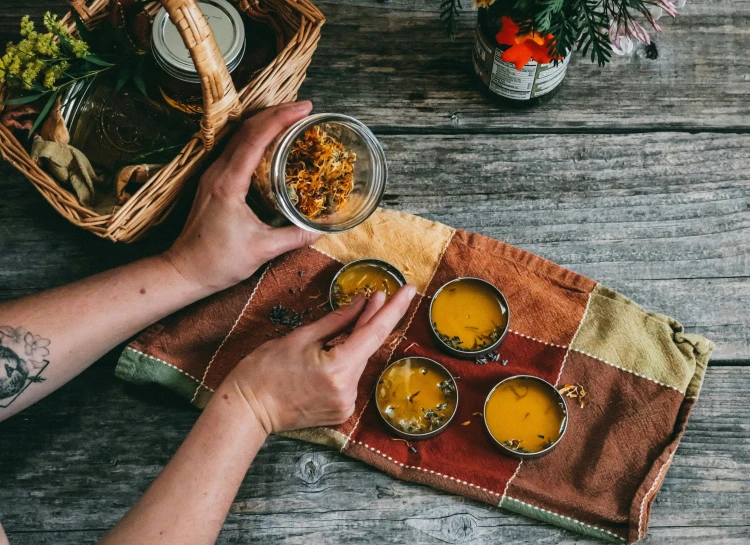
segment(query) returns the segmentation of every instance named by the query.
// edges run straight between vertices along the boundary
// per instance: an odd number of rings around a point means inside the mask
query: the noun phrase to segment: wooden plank
[[[715,360],[750,360],[750,333],[746,324],[750,303],[750,182],[745,166],[750,162],[750,135],[657,133],[627,135],[381,135],[391,168],[384,205],[499,239],[546,257],[618,290],[652,310],[675,316],[690,330],[704,334],[716,342]],[[57,216],[26,181],[4,164],[0,166],[0,193],[7,196],[8,205],[0,219],[0,298],[7,298],[68,282],[164,248],[178,231],[190,200],[187,194],[180,210],[150,238],[135,245],[112,245],[73,227]]]
[[[585,128],[620,131],[709,129],[746,132],[750,126],[750,101],[746,99],[750,69],[750,4],[741,0],[721,0],[707,4],[690,1],[676,20],[661,19],[665,32],[657,38],[660,59],[653,61],[646,58],[642,47],[631,57],[618,57],[604,70],[578,55],[573,58],[563,90],[549,105],[527,111],[515,111],[496,106],[477,91],[469,76],[472,70],[470,56],[474,18],[470,9],[463,14],[455,42],[449,41],[437,16],[438,2],[431,0],[394,0],[385,6],[372,0],[359,0],[356,5],[339,0],[319,3],[328,20],[300,96],[313,99],[319,111],[334,111],[354,115],[377,129],[417,128],[446,131],[527,130],[544,133],[556,130],[581,130]],[[60,5],[59,14],[65,9],[62,0],[45,0],[43,4],[30,10],[22,0],[12,0],[0,19],[0,38],[15,39],[18,17],[27,12],[40,15],[51,6]]]
[[[383,9],[365,1],[359,5],[322,5],[328,22],[300,96],[313,99],[318,110],[348,113],[377,128],[426,128],[445,131],[528,130],[545,133],[555,130],[655,130],[709,128],[746,131],[750,121],[750,107],[746,97],[749,60],[744,53],[750,47],[750,6],[745,2],[722,1],[705,5],[690,2],[676,20],[664,22],[665,33],[657,39],[660,55],[657,61],[647,59],[641,47],[633,57],[617,58],[603,70],[576,54],[571,64],[563,90],[549,105],[527,111],[513,111],[495,105],[479,93],[470,78],[473,17],[469,12],[462,19],[455,43],[446,39],[435,12]],[[343,90],[332,94],[331,84]]]
[[[137,390],[113,378],[111,363],[99,364],[45,400],[0,425],[4,448],[0,450],[0,481],[4,500],[0,504],[0,517],[13,543],[92,543],[122,516],[167,462],[197,417],[197,412],[164,390]],[[398,481],[330,449],[275,436],[262,448],[237,497],[219,543],[349,543],[496,543],[524,541],[530,543],[593,543],[569,533],[481,504],[414,484]],[[651,533],[653,543],[746,543],[750,538],[746,509],[750,498],[750,367],[712,367],[684,438],[654,508]]]

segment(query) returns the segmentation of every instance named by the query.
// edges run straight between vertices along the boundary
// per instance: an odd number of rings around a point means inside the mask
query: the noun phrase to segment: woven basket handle
[[[195,0],[160,0],[179,32],[190,54],[200,78],[203,97],[203,116],[201,122],[201,138],[206,149],[212,149],[216,135],[229,121],[240,117],[241,107],[238,95],[210,27]],[[94,16],[93,6],[87,6],[87,0],[68,0],[69,4],[79,15],[85,24]],[[102,0],[94,0],[94,4],[98,4]]]

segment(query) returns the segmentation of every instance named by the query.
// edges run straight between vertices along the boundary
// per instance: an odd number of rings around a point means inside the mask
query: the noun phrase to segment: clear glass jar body
[[[519,71],[513,64],[501,60],[501,55],[510,46],[498,44],[495,37],[502,27],[502,16],[511,16],[511,8],[499,0],[487,8],[482,8],[478,10],[474,47],[472,53],[473,72],[479,86],[485,94],[501,104],[512,107],[521,108],[547,103],[559,92],[567,70],[570,54],[562,61],[545,64],[539,64],[532,60]]]
[[[63,101],[62,114],[70,134],[70,144],[83,152],[94,166],[112,170],[128,164],[141,163],[158,163],[170,161],[198,129],[198,123],[193,119],[145,96],[139,91],[126,86],[115,92],[116,80],[114,75],[106,73],[87,80],[81,80],[80,85],[71,86]]]
[[[362,223],[377,209],[385,189],[387,178],[387,165],[384,150],[375,136],[364,124],[352,117],[340,114],[321,113],[302,119],[280,135],[268,146],[253,177],[247,200],[249,205],[264,222],[274,226],[293,224],[304,229],[322,234],[346,231]],[[286,184],[286,167],[289,154],[296,141],[309,129],[316,125],[322,125],[325,131],[341,142],[346,150],[356,153],[357,157],[354,163],[354,186],[342,208],[332,214],[310,219],[296,209]]]

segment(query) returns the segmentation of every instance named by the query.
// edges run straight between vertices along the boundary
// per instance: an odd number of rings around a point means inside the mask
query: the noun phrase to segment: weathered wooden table
[[[526,112],[506,111],[487,101],[469,81],[472,13],[465,13],[455,43],[446,39],[436,14],[437,0],[393,0],[387,5],[371,0],[326,0],[319,5],[329,20],[300,96],[314,100],[317,110],[350,113],[370,125],[386,147],[391,173],[384,205],[508,241],[594,278],[652,309],[677,317],[688,329],[713,339],[716,349],[697,408],[655,505],[649,539],[650,543],[750,543],[750,132],[750,4],[745,0],[718,0],[687,5],[679,19],[666,22],[657,61],[647,60],[642,49],[602,70],[576,56],[562,91],[549,105]],[[48,543],[59,545],[93,543],[127,511],[169,459],[197,417],[197,412],[164,390],[136,390],[113,378],[117,349],[58,392],[0,426],[0,517],[14,545]],[[254,462],[228,517],[219,543],[589,543],[573,534],[470,501],[391,478],[326,448],[272,437]],[[0,299],[11,299],[68,282],[167,247],[184,220],[185,206],[147,240],[131,246],[111,245],[65,223],[21,176],[2,163],[0,177]],[[1,0],[0,42],[17,32],[17,21],[23,13],[63,12],[63,1]]]

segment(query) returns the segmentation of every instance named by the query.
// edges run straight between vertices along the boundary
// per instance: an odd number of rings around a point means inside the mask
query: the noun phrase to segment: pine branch
[[[604,66],[610,59],[612,52],[609,36],[606,30],[608,27],[608,19],[598,0],[578,0],[578,11],[580,15],[581,31],[581,38],[578,44],[578,50],[585,55],[591,50],[591,62],[596,61],[599,66]]]
[[[460,9],[462,9],[461,0],[442,0],[440,6],[440,16],[444,23],[448,34],[452,40],[454,39],[457,26],[457,19],[460,14]]]

